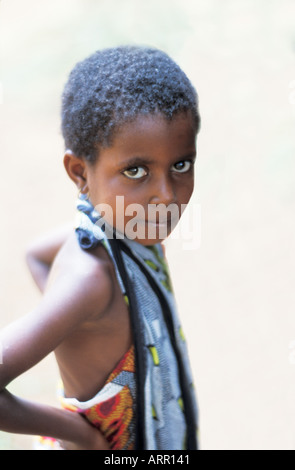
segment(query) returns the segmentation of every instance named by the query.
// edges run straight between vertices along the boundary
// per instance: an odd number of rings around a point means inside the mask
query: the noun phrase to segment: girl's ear
[[[83,159],[74,155],[71,150],[66,150],[64,157],[64,166],[68,175],[75,184],[81,193],[86,194],[89,190],[87,182],[87,170],[86,165]]]

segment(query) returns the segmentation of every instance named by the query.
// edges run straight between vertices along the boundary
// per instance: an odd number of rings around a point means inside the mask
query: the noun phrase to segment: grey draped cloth
[[[186,342],[178,317],[168,271],[161,244],[146,246],[125,237],[107,236],[101,217],[87,198],[81,194],[77,203],[78,216],[76,224],[76,235],[82,249],[89,251],[100,244],[105,247],[114,265],[119,285],[129,308],[135,351],[136,393],[136,449],[153,450],[197,450],[197,407]]]

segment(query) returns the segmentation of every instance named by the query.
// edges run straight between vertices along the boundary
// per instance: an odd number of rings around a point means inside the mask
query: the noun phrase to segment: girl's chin
[[[163,224],[155,223],[139,222],[135,223],[133,222],[132,224],[128,223],[121,227],[119,226],[113,227],[110,225],[106,224],[106,231],[107,235],[112,236],[115,234],[116,239],[121,239],[125,238],[132,241],[135,241],[140,244],[148,246],[156,244],[162,242],[169,236],[172,231],[172,224],[168,222]]]
[[[171,231],[171,227],[166,224],[146,224],[146,226],[136,232],[132,231],[125,230],[125,234],[126,238],[133,240],[143,245],[154,245],[163,241],[170,235]]]
[[[132,240],[135,241],[140,244],[144,246],[151,246],[162,242],[166,239],[165,238],[159,239],[142,239],[138,238],[137,240],[136,238]]]

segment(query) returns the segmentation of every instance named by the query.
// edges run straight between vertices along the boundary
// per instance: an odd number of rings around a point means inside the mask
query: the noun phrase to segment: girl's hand
[[[99,430],[87,421],[81,415],[77,414],[77,418],[81,419],[81,426],[85,427],[85,431],[83,431],[83,439],[79,442],[74,443],[74,442],[60,440],[58,441],[61,446],[63,450],[110,450],[110,445]]]

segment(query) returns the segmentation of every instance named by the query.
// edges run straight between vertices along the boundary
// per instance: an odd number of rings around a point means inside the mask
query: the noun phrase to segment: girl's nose
[[[152,189],[152,196],[150,199],[150,203],[153,204],[163,204],[168,205],[176,202],[176,198],[175,189],[173,185],[173,182],[169,179],[165,177],[158,180],[155,184]]]

